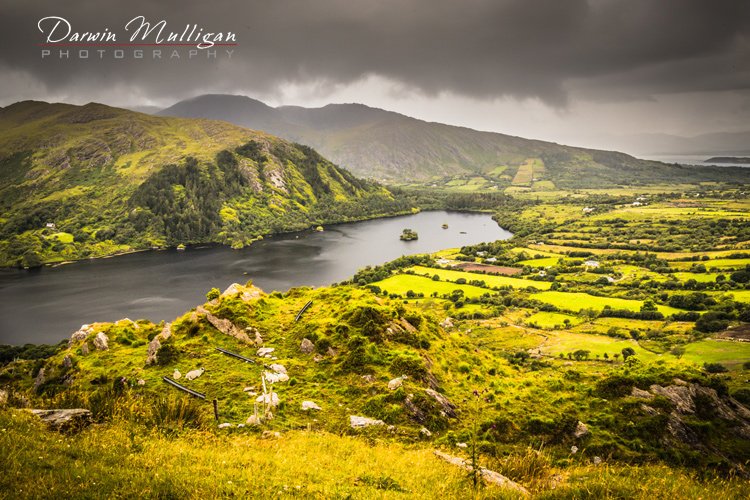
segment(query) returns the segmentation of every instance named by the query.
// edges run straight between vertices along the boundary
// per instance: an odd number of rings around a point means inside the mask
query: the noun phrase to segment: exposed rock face
[[[350,426],[354,429],[359,429],[372,426],[381,426],[386,424],[381,420],[373,419],[365,417],[350,415]]]
[[[158,362],[157,356],[158,351],[161,347],[161,343],[158,336],[157,336],[149,342],[147,349],[147,354],[146,365],[155,364]]]
[[[209,323],[222,333],[231,336],[244,343],[249,344],[255,343],[250,338],[246,332],[240,329],[229,320],[216,317],[207,310],[201,306],[197,306],[196,312],[204,315]]]
[[[301,343],[300,346],[300,351],[305,354],[309,354],[313,352],[315,348],[313,342],[306,338],[304,338]]]
[[[633,387],[631,392],[631,396],[636,398],[643,399],[653,399],[654,395],[647,391],[640,389],[636,387]]]
[[[425,393],[434,399],[440,404],[442,409],[441,412],[444,416],[452,418],[456,416],[455,411],[457,407],[444,396],[436,391],[432,389],[425,389]]]
[[[46,381],[45,374],[45,368],[40,368],[34,380],[34,388],[35,390],[39,388]]]
[[[718,418],[727,422],[734,428],[734,432],[741,438],[750,439],[750,410],[733,398],[726,396],[719,396],[715,389],[681,381],[684,385],[674,385],[666,386],[652,385],[649,389],[650,394],[661,396],[669,400],[674,406],[674,410],[669,413],[667,428],[671,435],[679,441],[698,448],[702,447],[700,437],[688,426],[683,421],[683,417],[697,414],[702,418]],[[650,406],[642,405],[644,412],[655,415],[658,411]]]
[[[103,332],[99,332],[94,339],[94,345],[97,350],[108,350],[108,339],[107,335]]]
[[[32,413],[44,421],[52,429],[59,431],[69,432],[79,430],[89,425],[92,421],[91,411],[85,409],[55,409],[51,410],[31,410]]]
[[[312,410],[316,410],[320,411],[321,407],[315,403],[311,401],[303,401],[301,405],[301,409],[305,411]]]
[[[519,484],[496,472],[483,468],[479,468],[480,476],[487,482],[506,489],[512,490],[523,496],[529,496],[530,494],[526,488]],[[472,465],[465,460],[461,458],[449,455],[436,450],[434,452],[437,457],[453,465],[460,467],[465,470],[472,471],[473,469]]]

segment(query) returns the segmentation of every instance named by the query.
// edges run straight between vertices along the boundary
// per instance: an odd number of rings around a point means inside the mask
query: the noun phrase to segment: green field
[[[735,268],[740,269],[750,264],[750,258],[744,258],[740,259],[718,259],[696,262],[691,261],[671,262],[670,266],[676,269],[690,269],[695,264],[703,264],[707,269],[716,268],[724,269],[725,268]]]
[[[729,368],[739,368],[745,362],[750,361],[750,343],[707,339],[685,345],[685,351],[684,358],[699,364],[708,363],[719,363],[723,364]]]
[[[606,352],[611,359],[615,353],[621,353],[622,349],[629,347],[633,348],[636,352],[637,356],[642,360],[650,360],[655,359],[656,355],[642,348],[633,340],[618,339],[606,336],[570,333],[566,332],[551,332],[548,339],[542,346],[542,351],[553,356],[557,356],[561,353],[566,354],[581,349],[590,351],[592,359],[598,355],[602,357]]]
[[[450,294],[455,290],[459,289],[463,291],[466,297],[478,297],[487,293],[493,293],[489,290],[471,285],[463,285],[442,281],[433,281],[429,278],[415,275],[399,274],[373,284],[390,293],[404,295],[410,290],[416,293],[422,293],[427,297],[435,292],[439,295]]]
[[[545,329],[564,328],[565,320],[567,319],[570,325],[574,326],[582,322],[581,318],[567,314],[551,312],[538,312],[531,316],[525,320],[525,324],[534,324],[541,328]]]
[[[430,268],[419,266],[415,266],[411,268],[416,274],[431,277],[437,274],[442,281],[455,281],[462,278],[468,282],[472,280],[477,280],[484,281],[487,287],[491,288],[496,287],[510,286],[514,288],[520,288],[533,287],[543,290],[548,290],[551,286],[551,282],[535,281],[498,275],[482,274],[460,271]]]
[[[567,310],[577,312],[583,309],[590,308],[597,310],[601,310],[608,305],[614,309],[624,309],[632,311],[639,311],[644,301],[605,297],[599,297],[579,292],[573,293],[553,291],[546,291],[533,294],[530,297],[555,306],[563,310]],[[680,312],[680,310],[669,306],[657,305],[657,309],[666,316]]]

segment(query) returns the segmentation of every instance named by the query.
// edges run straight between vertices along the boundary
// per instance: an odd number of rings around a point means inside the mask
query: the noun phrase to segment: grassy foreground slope
[[[431,456],[434,448],[465,458],[475,445],[482,465],[502,473],[542,498],[646,496],[646,490],[677,498],[709,493],[725,498],[742,498],[746,482],[732,477],[744,474],[750,446],[749,421],[719,412],[718,407],[743,412],[731,395],[741,397],[747,372],[741,367],[727,376],[712,375],[691,360],[656,356],[639,348],[628,360],[590,356],[560,357],[554,350],[554,335],[509,323],[522,309],[502,306],[501,316],[445,321],[451,298],[429,297],[407,300],[353,285],[266,294],[250,286],[236,285],[168,325],[128,320],[90,325],[46,359],[10,361],[0,369],[0,382],[11,407],[89,408],[101,425],[73,437],[53,437],[18,409],[0,410],[3,443],[12,451],[4,481],[8,488],[35,492],[44,486],[81,494],[98,484],[108,493],[176,494],[213,489],[217,495],[237,494],[378,497],[464,497],[472,491],[465,473],[448,468]],[[278,370],[281,364],[289,377],[266,388],[280,399],[271,418],[258,425],[248,422],[263,391],[261,374]],[[660,390],[677,391],[681,383],[702,395],[700,412],[685,412]],[[161,380],[177,372],[181,383],[206,395],[207,400],[190,399]],[[383,424],[356,431],[349,426],[351,415],[383,420]],[[578,334],[567,340],[567,352],[587,349],[587,335]],[[218,347],[252,359],[250,364],[220,353]],[[196,380],[186,380],[185,374],[202,366],[206,371]],[[489,487],[479,494],[492,498],[507,494]],[[218,400],[219,420],[214,422],[210,400]],[[304,401],[315,402],[321,410],[303,410]],[[699,480],[695,473],[707,469],[712,471]],[[297,313],[310,301],[310,305],[296,322]],[[156,355],[156,363],[146,362],[150,352]]]
[[[0,266],[18,265],[33,266],[39,263],[105,255],[128,250],[212,241],[241,247],[266,233],[304,229],[324,223],[352,220],[406,210],[388,191],[371,182],[359,180],[310,149],[258,132],[216,121],[155,117],[93,103],[82,106],[27,101],[0,108]]]

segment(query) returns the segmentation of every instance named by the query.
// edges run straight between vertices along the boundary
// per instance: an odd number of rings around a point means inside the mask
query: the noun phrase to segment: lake
[[[437,251],[442,249],[510,238],[511,233],[499,227],[488,214],[430,211],[412,215],[328,226],[324,232],[307,231],[271,237],[240,250],[216,246],[184,250],[149,251],[34,270],[0,270],[0,344],[55,343],[67,337],[83,324],[99,321],[112,321],[126,317],[133,319],[171,320],[206,300],[204,295],[212,286],[223,290],[233,282],[244,283],[250,279],[265,291],[285,291],[298,285],[321,286],[348,279],[360,268],[384,263],[404,255]],[[419,234],[419,240],[406,242],[398,239],[404,228],[411,228]],[[440,228],[445,222],[449,229]]]

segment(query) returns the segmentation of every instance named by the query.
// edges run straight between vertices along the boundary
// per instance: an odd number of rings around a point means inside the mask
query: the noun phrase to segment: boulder
[[[301,343],[300,346],[300,351],[305,354],[309,354],[313,352],[315,348],[313,342],[306,338],[304,338]]]
[[[63,367],[67,369],[68,369],[72,368],[73,364],[73,363],[72,359],[70,355],[66,355],[63,359]]]
[[[246,332],[240,329],[229,320],[217,317],[212,314],[202,306],[197,306],[196,311],[197,313],[205,315],[206,320],[215,328],[223,334],[233,337],[246,344],[253,344],[254,342],[250,338]]]
[[[257,356],[262,357],[269,357],[269,355],[275,351],[275,348],[266,347],[262,347],[257,350]]]
[[[144,386],[146,385],[146,381],[143,379],[138,379],[137,381],[137,385],[140,386]]]
[[[264,375],[265,378],[268,383],[276,383],[285,382],[289,380],[289,376],[285,373],[277,373],[265,372]]]
[[[253,425],[253,426],[262,424],[261,423],[261,419],[254,414],[249,417],[248,418],[246,422],[247,425]]]
[[[221,429],[232,428],[234,424],[225,422],[218,425],[218,428]]]
[[[590,434],[590,432],[588,428],[583,422],[579,421],[578,420],[576,427],[573,432],[573,437],[577,439],[580,439]]]
[[[441,408],[441,412],[444,416],[452,418],[456,417],[456,406],[444,396],[436,391],[432,389],[425,389],[425,393],[431,397],[440,404]]]
[[[303,401],[301,405],[301,409],[304,411],[312,410],[316,410],[320,411],[321,407],[315,403],[311,401]]]
[[[32,414],[36,415],[52,429],[54,430],[67,432],[80,430],[92,423],[92,416],[90,411],[86,409],[60,409],[42,410],[37,409],[31,410]]]
[[[265,404],[273,407],[277,406],[280,402],[277,392],[273,392],[261,395],[256,398],[256,402]]]
[[[205,368],[198,368],[200,369],[190,371],[185,375],[185,379],[191,381],[198,378],[199,377],[205,372]]]
[[[283,365],[277,364],[271,364],[268,368],[273,371],[279,374],[287,374],[287,370]]]
[[[108,350],[108,339],[107,335],[103,332],[99,332],[95,337],[93,342],[96,349],[101,350]]]
[[[0,390],[0,406],[4,406],[8,403],[9,395],[8,391],[4,390]]]
[[[454,326],[452,318],[448,317],[446,317],[440,324],[441,327],[447,330],[448,329],[452,329]]]
[[[84,355],[84,356],[89,354],[89,352],[90,352],[88,343],[84,342],[81,347],[81,354]]]
[[[237,283],[232,283],[220,296],[223,297],[238,295],[240,299],[246,302],[258,297],[262,294],[262,290],[254,286],[247,286],[241,285]]]
[[[530,496],[529,492],[525,487],[494,471],[484,468],[479,468],[480,475],[486,482],[515,492],[523,496]],[[449,455],[436,450],[433,453],[440,459],[468,471],[474,471],[473,466],[468,462],[462,458]]]
[[[173,373],[173,379],[176,380],[180,379],[182,375],[181,374],[179,370],[175,369]]]
[[[350,426],[354,429],[359,429],[368,427],[373,426],[381,426],[386,424],[381,420],[373,419],[365,417],[350,415]]]
[[[428,438],[432,436],[432,432],[427,429],[426,427],[422,427],[419,432],[421,436]]]
[[[280,432],[276,431],[264,430],[262,434],[261,435],[261,439],[277,439],[281,437],[281,436]]]
[[[365,374],[367,375],[362,375],[361,377],[364,381],[368,383],[372,383],[375,381],[375,377],[374,376],[370,374]]]
[[[389,381],[388,385],[388,389],[391,390],[395,390],[401,387],[403,384],[404,379],[408,377],[404,376],[401,376],[396,378]]]

